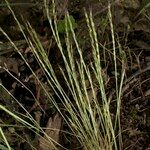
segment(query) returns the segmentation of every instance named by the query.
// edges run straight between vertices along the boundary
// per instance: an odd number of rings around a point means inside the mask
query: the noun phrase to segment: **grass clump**
[[[63,84],[60,82],[59,77],[56,72],[49,60],[49,58],[38,37],[36,33],[28,22],[26,24],[26,28],[28,32],[29,36],[26,35],[22,29],[21,25],[18,21],[8,3],[8,6],[12,13],[24,37],[25,38],[46,78],[48,86],[50,87],[59,100],[62,106],[57,103],[54,96],[49,93],[42,83],[39,78],[34,72],[28,63],[13,42],[5,33],[3,30],[1,30],[6,36],[23,59],[32,72],[32,73],[40,86],[44,91],[50,102],[54,106],[69,129],[78,142],[82,149],[89,150],[103,150],[122,149],[122,138],[121,133],[122,133],[120,121],[120,114],[122,90],[123,83],[125,74],[125,70],[124,57],[121,57],[122,68],[118,70],[117,61],[117,53],[116,51],[118,46],[121,55],[124,53],[119,42],[120,41],[116,42],[115,35],[113,27],[110,4],[108,8],[108,12],[111,34],[113,50],[112,54],[113,58],[115,83],[115,101],[113,105],[115,106],[112,114],[111,110],[111,99],[108,97],[106,84],[105,75],[102,65],[102,61],[101,54],[106,50],[102,47],[100,47],[97,33],[92,16],[92,11],[88,14],[85,10],[85,17],[89,33],[91,45],[91,54],[92,60],[88,65],[85,59],[83,53],[83,49],[81,49],[76,36],[73,25],[68,13],[66,11],[65,22],[65,45],[64,47],[59,34],[58,27],[57,22],[58,22],[55,10],[55,4],[53,0],[53,19],[50,15],[49,9],[45,2],[46,13],[54,39],[61,54],[63,66],[59,66],[59,71],[63,79]],[[47,145],[49,148],[53,145],[54,150],[59,146],[64,148],[58,141],[54,141],[54,138],[49,136],[42,128],[33,118],[27,111],[28,116],[31,121],[31,124],[22,119],[16,114],[14,114],[5,108],[0,104],[0,108],[15,119],[28,128],[34,130],[34,132],[40,136],[43,134]],[[62,107],[65,111],[61,112]],[[9,147],[8,143],[5,144]],[[118,72],[120,76],[118,78]]]

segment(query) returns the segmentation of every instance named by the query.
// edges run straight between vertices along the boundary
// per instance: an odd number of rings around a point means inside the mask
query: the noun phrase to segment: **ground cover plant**
[[[0,48],[0,109],[1,113],[0,128],[0,149],[28,149],[37,149],[41,150],[64,149],[108,150],[135,149],[149,149],[149,128],[150,124],[149,113],[149,100],[150,96],[149,87],[149,76],[150,66],[149,52],[150,48],[149,13],[149,7],[150,3],[146,1],[105,1],[91,0],[86,2],[82,1],[61,1],[57,0],[53,1],[30,1],[25,3],[11,2],[6,1],[0,4],[1,10],[0,15],[2,15],[0,22],[1,39]]]

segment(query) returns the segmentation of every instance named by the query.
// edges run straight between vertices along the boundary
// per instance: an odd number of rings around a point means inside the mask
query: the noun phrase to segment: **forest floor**
[[[150,11],[148,2],[143,0],[125,0],[123,1],[117,0],[112,3],[112,15],[115,35],[126,55],[126,61],[125,82],[123,88],[123,94],[121,104],[121,122],[123,145],[123,149],[140,150],[150,150],[150,67]],[[0,32],[0,83],[8,90],[7,92],[0,86],[0,104],[4,106],[13,112],[22,113],[22,110],[19,105],[14,102],[8,91],[17,99],[36,120],[40,119],[39,122],[42,127],[46,127],[50,118],[56,118],[56,111],[54,107],[45,100],[46,98],[43,91],[40,88],[26,64],[10,43],[2,32]],[[91,55],[90,51],[91,47],[87,34],[87,30],[84,13],[84,9],[92,11],[94,21],[97,32],[100,45],[98,46],[104,45],[109,49],[102,61],[102,66],[107,77],[107,87],[106,91],[113,99],[114,83],[114,67],[112,63],[111,49],[112,45],[111,38],[111,31],[109,27],[108,16],[108,4],[106,0],[99,2],[99,0],[76,0],[72,1],[64,0],[56,0],[56,8],[58,20],[63,20],[66,10],[68,10],[69,14],[75,21],[74,27],[76,35],[83,50],[83,55],[86,61],[91,60]],[[63,66],[61,55],[52,37],[53,37],[45,11],[43,3],[41,0],[29,0],[25,2],[22,0],[12,0],[10,6],[14,11],[17,18],[22,24],[28,20],[37,33],[43,45],[49,56],[49,59],[62,85],[63,83],[62,78],[58,70],[58,66]],[[7,34],[15,44],[23,55],[33,70],[44,84],[46,80],[43,75],[39,65],[36,60],[14,19],[10,11],[2,0],[0,3],[0,26]],[[32,140],[33,147],[39,147],[34,134],[23,128],[15,128],[18,124],[2,110],[0,110],[0,123],[4,133],[12,148],[16,150],[27,150],[31,149],[28,143],[24,138]],[[68,149],[77,149],[78,145],[73,139],[68,140],[63,134],[60,137],[61,144]],[[34,95],[39,101],[42,108],[47,113],[41,114],[40,108],[36,105],[32,94],[22,86],[21,81]],[[65,32],[61,23],[59,29],[61,42],[65,44],[64,37]],[[2,141],[0,137],[0,145],[3,146]],[[56,101],[61,104],[56,96]],[[22,29],[26,32],[26,28]],[[20,81],[19,83],[16,78]],[[38,113],[40,112],[41,116]]]

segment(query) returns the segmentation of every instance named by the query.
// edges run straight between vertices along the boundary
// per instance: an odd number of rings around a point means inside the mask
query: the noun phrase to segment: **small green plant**
[[[58,20],[57,27],[59,33],[66,33],[66,26],[68,26],[68,32],[71,32],[71,28],[69,27],[69,23],[67,17],[66,19],[66,15],[63,20]],[[71,15],[68,16],[70,21],[71,21],[72,27],[73,30],[77,28],[77,23],[75,21],[74,17]]]

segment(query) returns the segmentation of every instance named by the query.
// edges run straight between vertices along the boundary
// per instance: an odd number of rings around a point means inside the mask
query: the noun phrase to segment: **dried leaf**
[[[10,71],[14,72],[14,73],[18,74],[18,61],[14,58],[10,58],[2,57],[1,55],[0,60],[0,65],[1,67],[5,67]],[[0,69],[0,73],[4,72],[4,70],[2,69]]]
[[[150,89],[148,89],[145,93],[145,94],[143,95],[148,96],[150,95]]]
[[[135,41],[135,45],[144,50],[149,51],[150,49],[150,44],[149,46],[146,42],[142,41]]]
[[[55,143],[53,142],[49,142],[47,139],[46,141],[46,136],[43,136],[45,137],[39,139],[39,150],[54,150],[57,142],[58,144],[59,142],[59,136],[60,130],[62,123],[62,117],[57,113],[52,120],[52,118],[49,118],[48,122],[46,127],[45,134],[51,138],[52,138],[53,141],[55,141]]]
[[[134,9],[138,9],[140,6],[139,0],[124,0],[123,3],[125,8]]]

